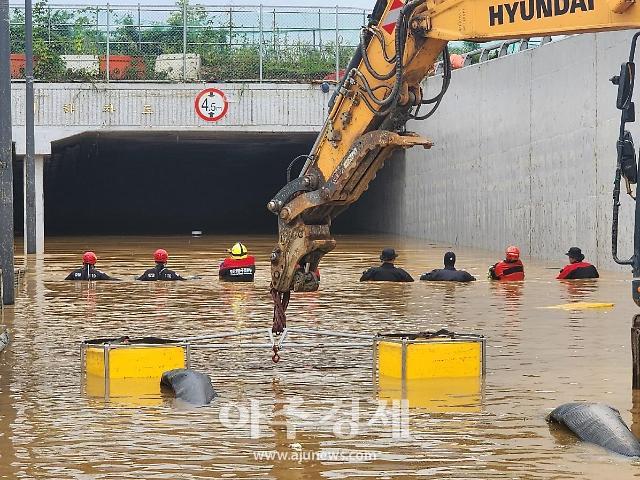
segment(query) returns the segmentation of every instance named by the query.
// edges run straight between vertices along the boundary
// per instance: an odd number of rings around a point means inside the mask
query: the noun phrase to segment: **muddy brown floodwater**
[[[381,408],[371,378],[371,349],[282,351],[282,361],[275,366],[267,350],[194,351],[193,367],[210,375],[219,396],[209,408],[187,408],[167,396],[114,395],[108,400],[93,393],[82,381],[79,346],[84,339],[122,335],[180,337],[270,326],[272,308],[268,294],[270,253],[274,237],[256,236],[241,239],[257,257],[256,284],[221,284],[217,278],[216,266],[236,237],[200,237],[165,237],[49,238],[45,260],[33,261],[18,291],[16,305],[5,310],[4,321],[14,336],[13,344],[0,357],[0,474],[1,478],[95,478],[176,479],[227,478],[337,479],[348,478],[563,478],[623,479],[640,476],[640,463],[608,453],[547,425],[544,417],[557,405],[571,401],[603,401],[619,409],[625,421],[637,432],[640,428],[640,417],[633,417],[630,359],[630,323],[637,310],[630,299],[629,274],[604,272],[598,281],[560,283],[553,278],[565,259],[560,253],[556,262],[526,262],[526,282],[500,285],[486,280],[486,267],[497,260],[500,253],[457,248],[458,265],[479,277],[474,284],[360,284],[357,279],[365,267],[376,264],[381,247],[394,246],[399,253],[398,263],[415,276],[440,265],[446,247],[415,240],[377,236],[338,238],[338,248],[321,264],[321,291],[294,296],[289,309],[289,326],[352,332],[451,330],[487,335],[487,374],[482,386],[467,385],[450,397],[423,391],[409,412],[403,436],[394,431],[399,409],[390,404]],[[170,252],[169,266],[185,275],[202,275],[202,279],[171,284],[135,282],[133,278],[151,265],[152,251],[160,246]],[[78,265],[83,249],[96,250],[99,268],[123,280],[90,284],[61,280]],[[541,308],[575,301],[616,303],[614,309],[569,311]]]

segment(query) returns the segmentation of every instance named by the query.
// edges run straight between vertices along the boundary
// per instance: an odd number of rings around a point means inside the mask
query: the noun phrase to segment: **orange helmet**
[[[506,259],[509,260],[518,260],[520,255],[520,251],[518,247],[514,246],[509,246],[506,250]]]
[[[157,249],[154,253],[154,260],[158,263],[166,263],[168,260],[168,254],[166,250],[162,249]]]
[[[95,253],[91,251],[86,251],[83,255],[82,259],[84,264],[94,265],[97,261],[97,257]]]

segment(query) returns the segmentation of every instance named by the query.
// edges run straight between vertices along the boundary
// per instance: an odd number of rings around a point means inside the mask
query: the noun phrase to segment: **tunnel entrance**
[[[264,206],[286,182],[286,168],[295,156],[309,153],[317,133],[213,133],[184,132],[118,133],[85,134],[53,145],[51,158],[45,163],[44,178],[46,233],[55,235],[66,234],[161,234],[188,233],[195,229],[208,233],[271,233],[277,231],[276,219]]]

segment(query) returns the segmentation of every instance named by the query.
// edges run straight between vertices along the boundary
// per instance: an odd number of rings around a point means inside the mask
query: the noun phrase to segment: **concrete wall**
[[[253,83],[203,84],[129,83],[106,84],[71,83],[67,84],[35,84],[36,153],[41,154],[50,154],[51,143],[85,132],[104,131],[196,131],[214,134],[221,131],[298,132],[312,132],[319,131],[327,114],[327,105],[330,93],[322,93],[319,85]],[[229,102],[228,114],[218,122],[207,122],[199,118],[194,111],[195,97],[203,88],[215,87],[225,92]],[[12,89],[13,136],[18,154],[24,154],[24,83],[13,83]]]
[[[611,267],[611,191],[615,167],[619,114],[615,108],[616,88],[608,81],[627,57],[632,32],[574,36],[545,46],[453,72],[452,84],[439,111],[427,121],[410,123],[408,128],[433,139],[436,144],[431,150],[413,149],[406,153],[406,158],[388,162],[364,197],[360,213],[360,224],[376,231],[391,232],[433,240],[500,251],[508,244],[518,244],[525,253],[537,258],[560,260],[570,245],[580,246],[590,260],[603,267]],[[620,233],[622,257],[631,254],[633,202],[625,195]],[[430,78],[425,86],[431,95],[439,90],[441,78]]]

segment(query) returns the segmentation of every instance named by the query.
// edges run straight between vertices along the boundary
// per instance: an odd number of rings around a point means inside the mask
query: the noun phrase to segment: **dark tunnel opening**
[[[266,210],[266,203],[286,183],[286,169],[294,158],[309,151],[316,137],[314,133],[272,134],[243,133],[220,135],[216,138],[176,138],[175,134],[167,134],[161,139],[140,134],[112,137],[101,135],[84,135],[54,146],[51,157],[45,161],[44,183],[45,205],[45,226],[47,235],[97,235],[184,234],[198,229],[210,234],[241,233],[275,233],[277,229],[276,217]],[[395,174],[386,167],[372,183],[370,188],[356,204],[351,206],[333,222],[331,229],[334,234],[354,234],[377,231],[375,219],[386,207],[389,179]],[[14,229],[21,236],[24,226],[23,156],[13,156]],[[297,175],[303,163],[301,159],[292,170],[292,176]]]
[[[24,170],[24,162],[23,157],[14,155],[13,160],[13,195],[14,203],[13,207],[14,231],[17,235],[22,235],[24,231],[24,184],[23,180]]]
[[[214,136],[202,137],[171,133],[157,134],[120,133],[109,135],[85,135],[63,145],[54,145],[51,157],[45,164],[44,180],[46,233],[55,235],[66,234],[163,234],[188,233],[196,229],[208,233],[271,233],[277,230],[276,218],[266,208],[266,203],[286,183],[286,168],[295,156],[309,152],[316,137],[314,133],[267,134],[263,133],[220,133]]]

